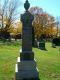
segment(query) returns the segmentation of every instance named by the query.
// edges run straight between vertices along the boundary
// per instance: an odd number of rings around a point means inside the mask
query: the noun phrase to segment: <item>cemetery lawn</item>
[[[38,66],[40,80],[60,80],[60,54],[59,47],[53,48],[51,47],[51,43],[46,43],[46,50],[42,50],[35,48],[33,48],[34,53],[35,55],[35,59],[37,63],[37,68]],[[15,75],[15,65],[17,61],[17,57],[19,56],[19,49],[21,48],[21,44],[18,40],[18,42],[6,43],[4,43],[0,42],[0,80],[13,80],[13,79]]]

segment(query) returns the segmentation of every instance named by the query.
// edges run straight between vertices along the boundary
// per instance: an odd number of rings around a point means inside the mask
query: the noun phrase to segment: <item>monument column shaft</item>
[[[32,22],[34,18],[32,14],[30,14],[27,10],[25,13],[21,15],[22,27],[22,52],[20,52],[20,59],[21,61],[26,60],[34,60],[34,53],[32,51]]]
[[[25,25],[25,27],[23,24],[22,35],[22,51],[32,51],[32,25],[30,25],[32,24],[28,25],[28,21]]]

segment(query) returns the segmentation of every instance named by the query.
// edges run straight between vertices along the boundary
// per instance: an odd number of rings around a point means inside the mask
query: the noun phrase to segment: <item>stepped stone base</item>
[[[20,57],[19,56],[17,61],[18,63],[16,65],[15,72],[16,72],[15,76],[15,80],[40,80],[38,79],[39,77],[39,73],[37,68],[36,67],[36,62],[34,60],[28,61],[20,61]]]
[[[21,61],[28,60],[26,61],[33,60],[34,60],[34,52],[30,51],[22,51],[24,52],[20,51],[20,59]]]

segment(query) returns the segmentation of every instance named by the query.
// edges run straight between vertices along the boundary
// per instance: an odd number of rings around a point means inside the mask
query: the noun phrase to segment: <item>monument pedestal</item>
[[[15,79],[18,80],[39,80],[38,77],[39,77],[39,73],[37,68],[36,67],[36,61],[35,60],[25,61],[20,61],[20,57],[19,56],[17,60],[18,64],[17,62],[15,70],[16,74]]]
[[[34,60],[34,52],[30,51],[22,51],[24,52],[20,51],[20,59],[21,61],[26,60],[30,61],[28,60]]]

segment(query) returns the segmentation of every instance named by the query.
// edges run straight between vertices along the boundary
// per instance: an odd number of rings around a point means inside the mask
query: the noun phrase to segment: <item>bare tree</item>
[[[14,22],[17,18],[18,13],[17,10],[20,5],[18,1],[16,0],[10,0],[7,6],[6,15],[6,28],[9,28],[12,23],[14,23]]]
[[[9,26],[8,27],[17,19],[18,11],[18,7],[20,7],[21,3],[20,1],[14,0],[1,0],[2,2],[0,3],[4,3],[0,5],[0,16],[2,17],[1,21],[2,23],[2,27],[4,27],[4,21],[6,25],[5,27]],[[20,11],[19,10],[19,12],[20,12]]]
[[[3,22],[4,19],[4,14],[6,7],[7,2],[8,4],[8,0],[4,0],[3,4],[0,4],[0,14],[2,26],[3,29],[4,21]]]
[[[18,7],[20,7],[21,3],[20,1],[14,0],[1,0],[0,10],[0,14],[1,18],[2,28],[3,32],[5,32],[5,33],[9,31],[10,27],[14,22],[17,18],[18,12]]]
[[[57,31],[56,35],[57,37],[60,36],[60,30],[59,32],[60,22],[60,17],[57,17],[56,20]]]

